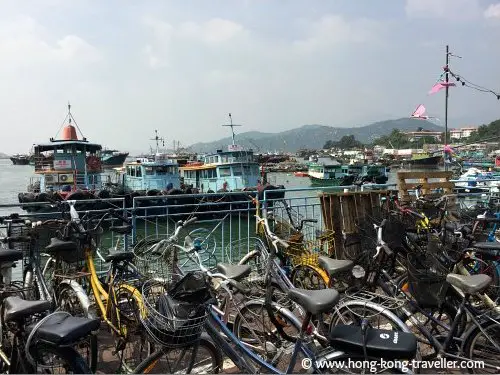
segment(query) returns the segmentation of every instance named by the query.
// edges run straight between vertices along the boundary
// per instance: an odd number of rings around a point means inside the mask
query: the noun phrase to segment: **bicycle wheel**
[[[311,290],[324,289],[328,288],[329,282],[328,277],[322,269],[323,274],[319,272],[320,268],[309,265],[301,265],[299,264],[293,268],[291,276],[291,280],[294,286],[298,288],[306,289]]]
[[[84,306],[77,292],[70,286],[66,284],[62,284],[58,289],[57,298],[57,304],[60,310],[69,312],[71,315],[89,318],[91,319],[96,317],[95,313],[87,307]],[[96,335],[92,334],[87,339],[82,341],[75,348],[82,356],[86,361],[92,372],[95,372],[97,368],[98,347]]]
[[[223,371],[223,360],[221,351],[213,342],[207,334],[203,333],[196,344],[186,348],[181,348],[171,349],[164,347],[156,351],[144,360],[134,371],[134,373],[152,373],[175,374],[185,374],[189,373],[198,374],[215,374]]]
[[[119,360],[119,365],[120,369],[130,373],[144,360],[149,356],[153,350],[153,346],[149,340],[140,320],[140,315],[139,307],[143,302],[128,288],[123,286],[118,288],[114,291],[116,298],[116,303],[108,307],[108,312],[111,323],[116,327],[121,330],[122,334],[120,335],[113,331],[114,341],[114,347],[113,352]]]
[[[482,374],[498,374],[500,367],[500,325],[497,321],[489,320],[480,327],[474,326],[466,335],[464,341],[464,352],[467,356],[469,358],[475,361],[480,361],[484,363],[484,368],[468,368],[469,373]]]
[[[11,370],[12,373],[24,373],[28,374],[39,373],[45,374],[50,373],[87,374],[91,373],[91,370],[88,366],[85,360],[81,357],[79,353],[72,348],[68,347],[56,347],[41,343],[38,343],[30,349],[30,353],[35,360],[34,365],[20,358],[17,369]]]
[[[291,358],[294,346],[294,342],[288,340],[281,335],[273,323],[266,308],[263,300],[255,300],[246,303],[238,312],[234,320],[233,327],[233,332],[238,339],[250,350],[267,362],[271,364],[282,371],[286,370]],[[277,322],[288,336],[297,338],[300,331],[300,324],[290,311],[287,315],[284,311],[289,311],[280,305],[273,303],[271,306],[274,317]]]
[[[423,360],[429,360],[434,358],[438,353],[439,349],[434,347],[428,337],[432,336],[438,341],[443,343],[449,332],[443,325],[450,327],[457,314],[457,309],[449,303],[445,302],[441,307],[433,309],[425,309],[412,311],[412,317],[403,318],[405,323],[417,338],[419,347],[419,351]],[[467,323],[467,317],[463,315],[454,336],[459,337],[465,330]],[[455,340],[451,345],[450,350],[458,350],[460,342]]]

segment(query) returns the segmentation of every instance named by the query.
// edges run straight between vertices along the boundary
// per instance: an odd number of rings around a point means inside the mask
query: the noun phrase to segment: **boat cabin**
[[[308,171],[309,176],[319,179],[338,179],[342,178],[350,173],[350,169],[348,165],[334,164],[310,164]]]
[[[55,139],[51,138],[49,143],[35,145],[33,160],[34,158],[35,173],[40,175],[40,191],[70,191],[78,189],[101,189],[101,175],[102,171],[100,153],[101,145],[90,143],[84,138],[79,140],[74,127],[71,123],[62,129],[61,139]]]
[[[187,164],[180,168],[184,183],[198,189],[202,192],[212,191],[216,192],[220,190],[231,191],[243,190],[244,188],[257,186],[259,179],[259,165],[256,161],[252,150],[245,150],[240,146],[232,144],[228,146],[228,151],[217,150],[216,153],[205,155],[201,161]]]
[[[173,188],[178,189],[180,188],[180,177],[178,164],[172,160],[151,161],[147,159],[139,159],[137,160],[126,164],[123,176],[123,184],[125,189],[133,191],[164,190]]]

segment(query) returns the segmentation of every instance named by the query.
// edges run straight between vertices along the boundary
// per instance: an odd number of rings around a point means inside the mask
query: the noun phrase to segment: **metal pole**
[[[449,73],[448,75],[449,67],[449,45],[446,45],[446,55],[445,76],[445,82],[447,83],[445,89],[445,133],[444,140],[445,148],[448,144],[448,107],[449,89],[448,85],[449,79]],[[448,165],[447,167],[446,159],[444,165],[445,166],[445,170],[448,170]],[[444,153],[445,158],[446,157],[446,153]]]

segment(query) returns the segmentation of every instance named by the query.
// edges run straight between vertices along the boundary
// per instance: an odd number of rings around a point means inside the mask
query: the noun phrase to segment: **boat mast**
[[[234,127],[239,126],[243,126],[241,125],[233,124],[232,120],[232,116],[230,112],[229,114],[230,124],[224,124],[221,126],[231,127],[232,137],[232,144],[234,147],[235,143],[235,136]]]
[[[159,137],[158,131],[159,130],[155,129],[155,137],[149,140],[152,140],[156,142],[156,154],[160,153],[159,152],[159,143],[162,142],[164,148],[165,146],[165,139],[163,137]]]
[[[449,79],[449,73],[448,75],[449,67],[449,45],[446,45],[446,54],[445,75],[445,80],[446,84],[445,89],[445,126],[444,145],[445,149],[448,145],[448,109],[449,89],[448,85]],[[445,159],[444,161],[445,171],[447,171],[448,167]],[[444,154],[446,160],[446,152],[446,150]]]

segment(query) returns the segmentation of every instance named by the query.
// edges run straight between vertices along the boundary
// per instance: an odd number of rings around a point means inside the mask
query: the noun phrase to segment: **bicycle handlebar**
[[[262,222],[264,226],[266,232],[266,236],[270,238],[272,243],[278,243],[284,247],[284,248],[288,248],[290,246],[288,243],[281,239],[277,236],[270,230],[269,225],[266,219],[265,218],[261,218],[257,215],[254,216],[256,217],[258,222]],[[271,251],[275,251],[274,247]]]

